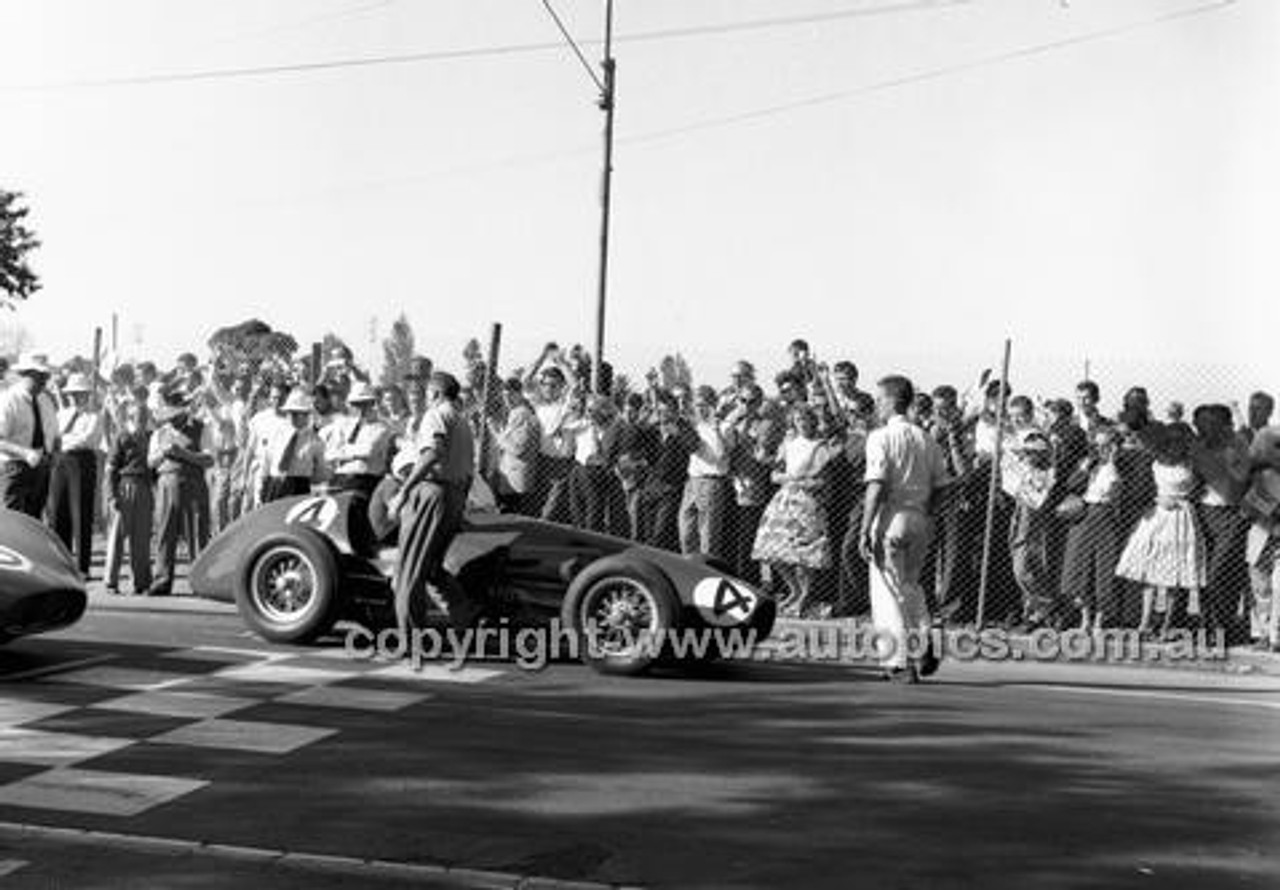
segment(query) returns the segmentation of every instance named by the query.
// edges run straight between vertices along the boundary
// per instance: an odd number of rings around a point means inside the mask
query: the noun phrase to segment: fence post
[[[985,602],[989,579],[993,528],[996,502],[999,488],[1000,469],[1003,447],[1003,428],[1011,349],[1011,340],[1007,338],[1005,342],[1000,383],[1000,397],[998,402],[996,423],[997,431],[994,456],[992,461],[985,515],[981,569],[977,604],[976,625],[980,631],[984,625]]]
[[[488,470],[487,455],[489,444],[489,426],[491,402],[493,395],[493,384],[498,382],[497,365],[500,348],[502,328],[501,323],[494,323],[491,328],[491,333],[484,378],[482,382],[481,407],[480,441],[475,456],[477,473],[483,477]]]

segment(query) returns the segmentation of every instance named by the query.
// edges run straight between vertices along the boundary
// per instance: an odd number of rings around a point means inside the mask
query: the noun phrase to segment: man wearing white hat
[[[332,465],[335,484],[339,489],[362,491],[369,496],[388,470],[394,433],[390,426],[380,419],[376,411],[377,396],[372,386],[366,382],[357,380],[352,385],[346,400],[352,411],[344,426],[335,431],[336,448],[325,455]]]
[[[312,482],[321,480],[324,475],[324,453],[323,446],[311,423],[312,401],[300,388],[294,388],[281,407],[288,423],[275,424],[270,430],[261,455],[266,474],[261,494],[261,503],[265,504],[277,499],[310,493]]]
[[[58,412],[58,429],[61,440],[61,450],[53,462],[47,510],[49,524],[76,558],[81,573],[87,576],[90,568],[95,495],[97,482],[97,454],[102,445],[104,434],[103,413],[92,404],[93,387],[88,374],[71,373],[62,388],[62,394],[71,402]]]
[[[23,356],[12,369],[20,381],[0,393],[0,506],[24,512],[39,519],[47,502],[51,457],[59,448],[59,430],[56,405],[45,388],[52,370],[43,355]]]

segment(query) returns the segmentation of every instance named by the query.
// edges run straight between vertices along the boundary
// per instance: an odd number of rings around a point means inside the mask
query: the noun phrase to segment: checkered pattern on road
[[[198,778],[201,753],[255,757],[282,757],[339,734],[343,714],[390,714],[430,698],[432,684],[485,682],[502,674],[501,670],[478,669],[414,671],[403,665],[335,657],[335,653],[290,654],[212,647],[160,651],[150,657],[124,657],[21,681],[0,681],[0,806],[130,817],[196,792],[217,779]],[[165,761],[190,764],[189,775],[158,775],[93,768],[95,759],[141,748],[163,755],[185,750],[189,755]],[[305,724],[259,719],[253,713],[269,703],[304,708],[309,718]]]

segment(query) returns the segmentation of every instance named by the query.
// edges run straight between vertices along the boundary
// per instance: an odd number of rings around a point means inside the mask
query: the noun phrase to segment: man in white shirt
[[[58,431],[61,441],[61,450],[53,461],[47,510],[49,524],[76,558],[79,571],[87,577],[90,569],[98,457],[104,436],[103,413],[92,405],[93,387],[87,374],[72,373],[62,388],[62,394],[71,402],[58,412]]]
[[[617,461],[620,429],[615,406],[606,396],[592,396],[585,416],[567,421],[563,426],[574,442],[574,465],[569,478],[570,511],[573,524],[577,527],[622,537],[628,533],[625,498],[620,479],[615,471]]]
[[[341,434],[328,440],[337,446],[326,450],[326,458],[332,466],[335,485],[340,489],[361,491],[370,496],[380,480],[389,470],[394,431],[377,413],[377,395],[372,386],[362,381],[355,381],[347,397],[347,402],[353,413],[348,417],[344,426],[340,426],[333,432]]]
[[[541,430],[537,475],[540,515],[543,520],[566,523],[571,519],[569,500],[569,478],[575,464],[576,443],[574,437],[566,427],[573,415],[573,400],[565,370],[567,365],[555,345],[550,343],[531,371],[525,383],[532,383],[536,378],[536,387],[530,396]]]
[[[311,423],[312,402],[300,389],[294,388],[281,409],[288,422],[273,425],[269,431],[262,455],[265,474],[261,498],[263,504],[282,498],[309,494],[313,482],[323,480],[325,473],[324,448]]]
[[[873,623],[878,637],[893,647],[881,657],[888,679],[910,683],[937,670],[937,660],[931,650],[918,660],[908,660],[908,633],[914,633],[926,640],[932,625],[920,579],[930,541],[934,494],[947,482],[944,453],[928,433],[908,421],[906,415],[914,400],[914,388],[907,378],[894,375],[878,382],[877,408],[884,425],[868,434],[866,444],[866,499],[860,535],[860,553],[871,567],[870,590]]]
[[[726,535],[733,494],[733,488],[730,474],[729,447],[720,423],[716,418],[717,394],[711,386],[699,386],[694,397],[694,425],[699,441],[698,449],[690,455],[688,473],[679,514],[679,529],[682,552],[686,554],[698,553],[719,559],[729,559]]]
[[[20,511],[39,519],[46,506],[49,484],[51,461],[59,446],[59,431],[56,406],[46,387],[52,370],[44,356],[25,356],[12,368],[20,380],[0,393],[0,506]]]

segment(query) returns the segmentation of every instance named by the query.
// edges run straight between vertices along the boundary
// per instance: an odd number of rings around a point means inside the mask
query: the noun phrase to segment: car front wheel
[[[565,626],[576,635],[581,660],[602,673],[632,675],[642,673],[662,655],[668,636],[675,628],[677,612],[674,593],[668,580],[660,571],[646,563],[623,556],[602,558],[585,569],[573,580],[564,602],[562,616]]]
[[[249,627],[264,638],[273,642],[306,643],[326,633],[332,627],[338,575],[336,560],[327,542],[306,528],[268,536],[252,548],[243,559],[237,579],[235,594],[238,608]]]

